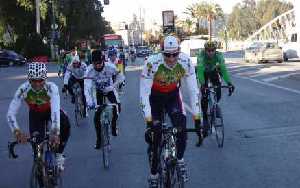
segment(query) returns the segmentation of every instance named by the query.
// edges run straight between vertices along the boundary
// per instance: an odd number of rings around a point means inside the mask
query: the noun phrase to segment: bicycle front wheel
[[[109,133],[109,124],[107,124],[105,123],[102,128],[101,131],[102,143],[101,141],[102,145],[103,161],[104,168],[107,169],[109,168],[109,162],[110,164],[109,159],[110,146]]]
[[[217,104],[216,108],[216,112],[215,119],[213,126],[214,124],[215,133],[217,144],[219,148],[222,148],[224,144],[224,127],[223,118],[221,110],[221,109]]]
[[[43,167],[39,165],[35,162],[34,162],[32,167],[30,179],[30,188],[40,188],[44,187],[44,182],[43,180],[44,174],[43,170],[44,171]]]

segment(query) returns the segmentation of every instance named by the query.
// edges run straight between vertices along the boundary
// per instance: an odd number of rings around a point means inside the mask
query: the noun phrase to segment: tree
[[[199,21],[200,23],[200,20],[207,20],[209,24],[209,34],[211,39],[212,31],[212,22],[217,19],[224,19],[224,13],[222,9],[219,4],[208,3],[204,1],[199,2],[201,3],[197,3],[187,7],[185,13],[189,15],[198,22],[196,24],[197,29],[198,33],[200,29]]]
[[[232,12],[229,16],[227,23],[227,27],[229,36],[231,38],[240,40],[245,39],[264,25],[276,17],[292,8],[292,4],[277,0],[261,0],[256,4],[255,0],[245,0],[235,5]]]

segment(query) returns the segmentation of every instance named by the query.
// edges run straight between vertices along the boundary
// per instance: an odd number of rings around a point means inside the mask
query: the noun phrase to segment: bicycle
[[[160,154],[160,160],[158,169],[159,177],[159,188],[184,188],[184,185],[187,180],[186,180],[184,176],[184,172],[182,171],[178,165],[177,156],[176,137],[178,130],[179,132],[178,128],[174,127],[168,127],[166,122],[165,119],[165,114],[163,115],[162,128],[162,139],[160,147],[159,156]],[[179,131],[192,132],[196,132],[200,130],[195,129],[190,129],[186,128],[185,130],[181,130]]]
[[[101,105],[96,105],[95,110],[102,109],[102,111],[100,115],[101,126],[102,126],[100,130],[101,130],[101,144],[100,148],[102,151],[103,164],[105,169],[108,169],[109,167],[110,162],[109,158],[109,154],[111,150],[111,146],[110,142],[111,138],[110,137],[111,131],[110,127],[111,127],[112,118],[113,114],[113,108],[116,107],[117,111],[117,116],[118,114],[118,105],[113,103],[107,103],[104,99],[105,103]]]
[[[85,110],[84,105],[82,93],[82,90],[79,83],[78,82],[74,83],[74,84],[72,88],[75,98],[75,104],[74,102],[75,107],[74,111],[75,119],[75,123],[78,127],[79,125],[79,121],[83,119],[84,117]]]
[[[222,148],[224,144],[224,126],[223,117],[221,109],[217,100],[217,93],[216,91],[219,87],[224,88],[230,88],[227,86],[210,86],[206,88],[205,88],[207,92],[208,96],[208,123],[209,127],[208,132],[209,135],[212,135],[213,131],[215,133],[216,141],[219,148]]]
[[[39,133],[35,132],[31,138],[28,138],[27,142],[32,144],[32,145],[34,149],[34,157],[30,180],[30,187],[33,188],[39,188],[43,187],[48,188],[55,188],[62,187],[62,180],[60,170],[59,170],[57,165],[56,164],[55,154],[51,145],[49,141],[49,133],[47,133],[45,139],[40,143],[37,142]],[[16,141],[8,142],[9,158],[15,159],[19,156],[16,154],[14,149],[17,144],[20,144]],[[47,149],[44,151],[45,147]]]

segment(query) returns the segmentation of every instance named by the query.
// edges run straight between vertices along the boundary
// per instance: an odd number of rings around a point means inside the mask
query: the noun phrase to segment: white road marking
[[[143,68],[143,66],[127,66],[126,69],[126,71],[133,71],[142,70]]]
[[[263,79],[264,82],[269,82],[279,79],[286,78],[290,76],[300,74],[299,72],[297,73],[292,73],[281,75],[268,78]]]
[[[253,82],[257,83],[271,87],[277,88],[280,89],[291,92],[297,94],[299,94],[300,96],[300,91],[298,90],[285,87],[270,83],[261,81],[254,79],[246,77],[235,75],[233,75],[233,77],[240,78],[240,79],[249,80]]]

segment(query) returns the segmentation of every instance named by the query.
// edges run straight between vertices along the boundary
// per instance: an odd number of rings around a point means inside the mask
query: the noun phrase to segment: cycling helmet
[[[103,55],[101,50],[94,50],[92,53],[92,61],[95,65],[95,63],[98,64],[96,63],[101,63],[105,61],[105,59],[104,55]]]
[[[47,68],[45,63],[39,62],[33,62],[28,64],[28,79],[31,80],[38,80],[40,79],[45,80],[47,77]]]
[[[217,47],[217,45],[215,41],[208,41],[204,44],[204,48],[207,49],[216,49]]]
[[[164,53],[175,53],[179,52],[179,44],[177,38],[173,36],[168,36],[166,37],[165,38],[163,42],[162,51]]]

